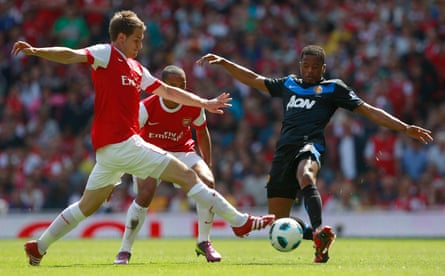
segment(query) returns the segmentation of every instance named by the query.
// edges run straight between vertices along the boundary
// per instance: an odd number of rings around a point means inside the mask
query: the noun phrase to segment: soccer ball
[[[288,252],[292,251],[297,248],[300,244],[303,238],[303,230],[300,224],[295,220],[291,218],[281,218],[276,220],[275,220],[270,229],[269,234],[269,239],[272,246],[277,250],[281,252]]]

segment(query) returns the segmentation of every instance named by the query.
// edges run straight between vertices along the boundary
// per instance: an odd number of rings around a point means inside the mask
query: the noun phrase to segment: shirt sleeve
[[[286,77],[282,77],[284,78],[274,78],[276,79],[270,78],[266,78],[264,81],[269,93],[272,97],[281,97],[282,95],[283,84]]]
[[[107,67],[110,59],[111,53],[111,45],[107,44],[98,44],[85,48],[88,58],[88,63],[92,65],[90,66],[95,70],[100,67],[105,68]]]
[[[140,101],[139,106],[139,127],[142,128],[146,123],[148,119],[149,115],[142,101],[141,103]]]
[[[153,76],[152,75],[144,66],[142,69],[143,70],[142,75],[141,88],[145,91],[149,93],[156,89],[161,85],[161,81]]]
[[[348,110],[352,111],[359,106],[365,102],[361,99],[361,98],[357,96],[355,92],[342,81],[337,79],[336,83],[335,96],[333,100],[337,106],[344,108]]]
[[[193,121],[193,125],[197,128],[202,128],[206,126],[206,120],[205,109],[203,108],[201,108],[201,111],[198,117]]]

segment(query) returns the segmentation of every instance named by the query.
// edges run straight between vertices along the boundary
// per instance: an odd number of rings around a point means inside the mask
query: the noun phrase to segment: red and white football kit
[[[127,57],[111,44],[97,44],[84,49],[88,57],[88,63],[92,66],[92,77],[95,90],[94,115],[91,132],[92,143],[96,153],[96,163],[88,179],[86,189],[97,189],[114,183],[118,183],[122,174],[126,172],[142,178],[149,176],[158,177],[169,163],[171,156],[159,148],[144,141],[139,135],[138,111],[141,90],[154,90],[162,83],[137,61]]]
[[[156,95],[153,95],[143,100],[140,104],[139,121],[141,128],[140,134],[144,140],[165,150],[172,152],[190,152],[195,151],[195,142],[192,136],[191,127],[198,129],[206,128],[206,121],[205,112],[202,108],[180,105],[173,109],[169,108],[163,103],[162,98]]]
[[[192,136],[191,128],[199,130],[205,128],[207,125],[206,121],[205,110],[201,108],[182,105],[179,105],[173,109],[166,106],[160,96],[153,95],[140,102],[139,121],[141,129],[140,134],[142,138],[151,144],[155,145],[167,151],[184,163],[190,168],[199,162],[201,166],[207,166],[201,156],[196,152],[195,141]]]

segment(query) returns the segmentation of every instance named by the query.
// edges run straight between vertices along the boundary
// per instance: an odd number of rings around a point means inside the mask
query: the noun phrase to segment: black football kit
[[[300,188],[295,175],[295,168],[301,158],[311,156],[320,164],[325,150],[324,130],[334,113],[339,107],[352,111],[364,102],[342,80],[336,79],[328,80],[322,79],[318,84],[305,84],[293,74],[285,77],[273,79],[269,78],[264,81],[271,97],[282,97],[283,115],[281,132],[276,148],[270,172],[270,177],[267,186],[267,193],[269,198],[274,197],[295,198]]]

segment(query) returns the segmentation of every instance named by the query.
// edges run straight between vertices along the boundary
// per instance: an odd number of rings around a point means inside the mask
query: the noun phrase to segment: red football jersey
[[[127,58],[116,48],[110,44],[97,44],[84,49],[88,56],[88,62],[92,68],[92,78],[95,90],[94,115],[91,132],[92,142],[95,150],[107,145],[121,142],[127,139],[133,135],[139,133],[138,113],[138,109],[140,97],[140,91],[148,89],[153,90],[160,86],[160,81],[151,75],[149,71],[145,68],[137,61],[131,58]]]
[[[162,98],[156,95],[153,95],[143,100],[140,104],[139,121],[141,128],[141,135],[143,139],[167,151],[174,152],[190,152],[195,150],[195,142],[192,136],[191,127],[198,129],[206,127],[206,121],[205,112],[203,108],[180,105],[173,109],[168,108],[162,101]]]

